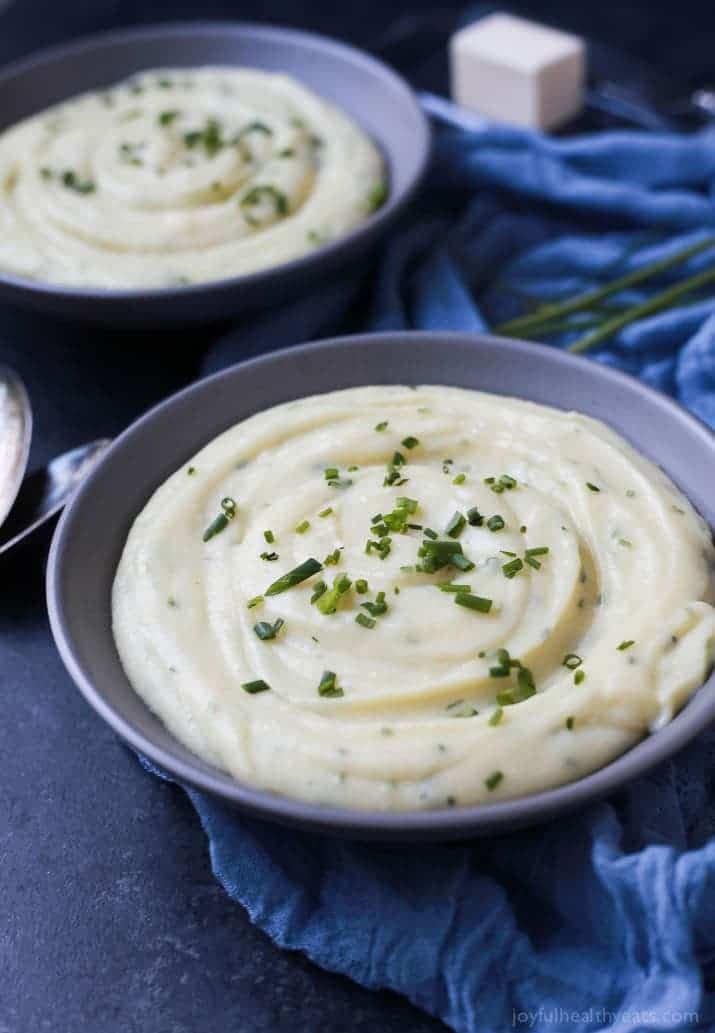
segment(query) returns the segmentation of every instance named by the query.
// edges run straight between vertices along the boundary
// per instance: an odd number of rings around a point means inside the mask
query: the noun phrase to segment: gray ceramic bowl
[[[110,626],[110,588],[130,524],[158,485],[205,443],[236,422],[268,406],[310,394],[372,383],[440,383],[514,395],[562,408],[573,408],[604,420],[665,469],[712,526],[715,522],[715,493],[712,488],[715,440],[710,431],[670,400],[618,371],[547,348],[483,336],[431,333],[397,333],[338,339],[298,347],[250,360],[200,382],[165,401],[136,422],[111,447],[64,514],[53,541],[48,567],[48,603],[52,630],[65,666],[89,702],[129,744],[181,781],[225,798],[243,809],[266,818],[364,838],[443,839],[498,832],[548,819],[608,794],[671,755],[715,719],[715,675],[671,723],[598,772],[566,786],[514,800],[467,808],[393,814],[379,814],[309,805],[245,786],[196,757],[174,739],[133,691],[120,665]]]
[[[300,258],[254,274],[193,286],[154,290],[109,290],[49,285],[0,272],[0,299],[67,317],[121,325],[154,325],[218,319],[296,295],[346,263],[360,258],[379,239],[416,190],[429,158],[430,134],[428,123],[408,85],[385,65],[361,51],[326,38],[294,30],[228,22],[173,23],[139,30],[113,32],[47,51],[0,72],[0,130],[55,103],[83,91],[102,88],[143,69],[161,66],[190,67],[209,64],[245,65],[290,74],[351,115],[379,146],[388,165],[390,194],[386,203],[361,226],[339,239]]]

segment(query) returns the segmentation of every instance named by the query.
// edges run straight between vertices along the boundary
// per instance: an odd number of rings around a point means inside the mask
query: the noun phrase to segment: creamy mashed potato
[[[24,412],[22,404],[12,380],[4,379],[0,370],[0,524],[4,519],[13,503],[22,474],[27,451],[27,425],[28,415]]]
[[[114,635],[126,673],[140,695],[187,747],[245,782],[309,801],[393,811],[469,804],[526,794],[572,780],[596,769],[669,720],[707,676],[714,655],[713,548],[709,529],[667,477],[606,426],[583,415],[455,388],[394,386],[350,389],[278,406],[242,422],[207,445],[154,494],[132,527],[116,576],[113,594]]]
[[[177,286],[249,273],[293,259],[351,230],[384,202],[387,193],[386,172],[378,150],[353,121],[292,78],[247,68],[211,67],[146,71],[106,91],[82,94],[0,133],[0,269],[46,282],[113,288]]]

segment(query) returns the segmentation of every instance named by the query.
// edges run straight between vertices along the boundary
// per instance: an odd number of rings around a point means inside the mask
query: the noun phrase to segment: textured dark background
[[[5,710],[0,726],[0,806],[2,893],[0,932],[0,1033],[139,1033],[434,1033],[445,1028],[391,994],[372,993],[316,968],[299,955],[280,952],[222,892],[211,876],[204,835],[181,792],[148,776],[81,699],[61,667],[47,631],[43,592],[46,542],[40,542],[0,569],[0,686]],[[43,462],[61,450],[100,435],[113,435],[149,404],[195,377],[208,330],[158,342],[138,333],[122,338],[105,331],[56,325],[37,317],[0,309],[0,360],[17,367],[29,389],[37,418],[32,463]],[[373,48],[392,39],[391,57],[418,85],[444,89],[445,55],[433,52],[434,32],[409,35],[424,22],[446,29],[459,6],[367,0],[360,4],[321,2],[211,3],[19,0],[0,2],[0,63],[55,42],[111,27],[181,17],[232,17],[285,23],[315,29]],[[658,86],[675,95],[711,81],[715,6],[712,2],[617,0],[586,4],[565,0],[524,3],[519,10],[588,35],[598,56],[599,74],[641,81],[649,65],[667,78]]]

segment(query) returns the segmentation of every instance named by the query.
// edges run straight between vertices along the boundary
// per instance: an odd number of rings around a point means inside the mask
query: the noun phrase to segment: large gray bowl
[[[384,64],[361,51],[327,38],[295,30],[229,22],[186,22],[107,33],[44,52],[0,71],[0,130],[80,92],[102,88],[144,69],[161,66],[188,67],[210,64],[244,65],[290,74],[353,117],[381,149],[389,170],[389,196],[382,208],[349,234],[300,258],[260,272],[224,280],[177,288],[113,290],[52,285],[0,272],[0,299],[67,317],[121,325],[157,325],[226,318],[240,311],[282,301],[317,283],[343,265],[358,259],[380,238],[415,192],[426,167],[430,149],[429,125],[407,83]]]
[[[200,759],[176,741],[133,690],[123,672],[111,633],[110,592],[115,571],[130,525],[156,487],[204,444],[237,421],[269,406],[306,395],[359,385],[413,382],[447,384],[517,396],[562,408],[573,408],[604,420],[667,471],[712,526],[715,522],[715,495],[712,474],[715,467],[715,439],[711,432],[673,402],[622,373],[552,349],[483,336],[433,333],[398,333],[336,339],[283,350],[238,365],[197,383],[152,409],[118,438],[66,510],[54,538],[48,566],[48,606],[53,633],[65,666],[88,701],[128,743],[179,780],[218,795],[261,817],[365,838],[444,839],[499,832],[550,818],[612,792],[671,755],[715,719],[715,676],[711,678],[671,723],[596,773],[565,786],[519,799],[465,808],[390,814],[321,807],[299,802],[243,785]]]

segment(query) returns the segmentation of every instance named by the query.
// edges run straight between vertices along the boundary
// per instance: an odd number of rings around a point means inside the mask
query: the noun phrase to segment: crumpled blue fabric
[[[576,1032],[715,1029],[715,732],[710,730],[672,760],[616,797],[544,827],[467,844],[410,848],[350,843],[266,824],[240,815],[194,790],[187,790],[208,837],[214,873],[225,889],[281,947],[304,951],[315,963],[371,987],[390,987],[461,1033],[499,1033],[508,1029]],[[327,334],[394,328],[480,330],[520,312],[525,298],[556,298],[609,279],[715,232],[715,130],[688,137],[622,132],[558,140],[514,129],[487,127],[471,133],[441,129],[425,188],[375,258],[315,286],[314,293],[243,322],[208,351],[206,372],[249,355]],[[715,293],[633,325],[592,357],[620,367],[673,396],[715,427]],[[630,293],[634,300],[712,262],[710,252],[660,277],[655,286]]]

